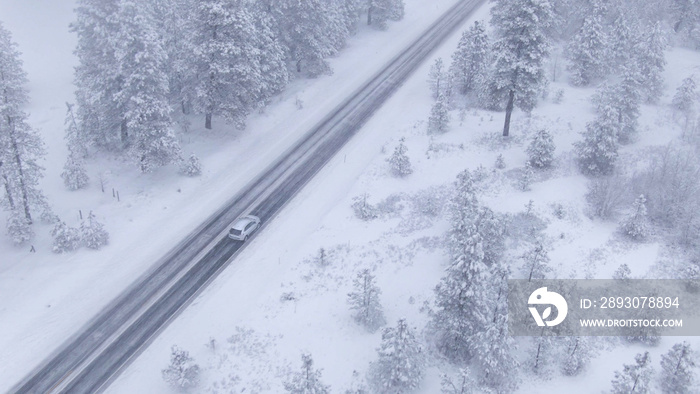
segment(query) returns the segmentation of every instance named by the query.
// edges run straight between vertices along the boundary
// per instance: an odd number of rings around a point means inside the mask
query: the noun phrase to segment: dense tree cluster
[[[187,114],[203,115],[205,128],[213,128],[213,119],[220,117],[242,129],[249,113],[265,105],[296,76],[317,76],[331,71],[325,59],[342,49],[349,35],[355,30],[363,12],[368,14],[368,23],[385,29],[387,20],[400,20],[404,13],[402,0],[376,0],[360,2],[354,0],[308,1],[287,0],[254,2],[226,0],[79,0],[72,29],[78,36],[77,54],[79,61],[75,76],[77,108],[68,126],[69,142],[83,153],[90,147],[118,152],[130,158],[144,173],[170,163],[182,163],[183,159],[175,129],[177,122]],[[66,165],[65,179],[68,187],[74,189],[84,186],[85,178],[80,172],[81,164],[76,154],[71,154]],[[192,163],[183,173],[196,175],[198,164]]]

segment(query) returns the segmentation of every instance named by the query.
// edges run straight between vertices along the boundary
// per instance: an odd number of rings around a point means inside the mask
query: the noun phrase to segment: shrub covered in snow
[[[176,390],[186,392],[194,388],[198,385],[200,376],[200,368],[190,356],[188,352],[179,348],[174,345],[171,349],[171,362],[167,369],[162,370],[162,376],[166,383]]]
[[[672,100],[672,104],[674,108],[682,112],[687,113],[692,110],[695,103],[698,98],[698,94],[696,91],[696,84],[692,76],[684,79],[681,84],[677,89],[675,94]]]
[[[80,228],[81,237],[85,246],[91,249],[98,249],[105,245],[107,245],[109,241],[109,235],[102,223],[98,222],[96,218],[92,212],[90,212],[87,219],[82,222]]]
[[[201,163],[197,156],[193,152],[188,159],[182,161],[180,169],[180,173],[187,176],[193,177],[201,175],[202,170]]]
[[[616,216],[626,196],[627,192],[628,183],[622,176],[616,175],[606,176],[590,180],[588,184],[588,189],[585,198],[589,205],[592,216],[604,219],[610,219]]]
[[[53,239],[53,245],[52,249],[54,253],[60,253],[72,251],[78,249],[80,246],[82,241],[79,229],[67,226],[65,222],[59,220],[55,225],[51,232]]]
[[[22,211],[18,209],[11,210],[7,220],[7,232],[15,245],[20,245],[33,238],[34,234],[31,224]]]
[[[89,181],[89,178],[85,170],[83,160],[81,159],[75,154],[71,152],[68,157],[61,175],[65,185],[70,190],[78,190],[86,187]]]
[[[442,134],[448,131],[450,118],[447,105],[447,100],[444,95],[440,95],[434,104],[433,104],[428,122],[428,134]]]
[[[506,166],[505,160],[502,154],[499,154],[497,157],[494,165],[496,169],[504,169]]]
[[[363,195],[357,196],[353,198],[352,208],[355,214],[359,219],[367,221],[378,217],[378,212],[377,208],[373,206],[368,202],[369,194],[365,193]]]
[[[583,140],[574,144],[579,167],[583,174],[596,176],[603,175],[607,175],[613,172],[618,155],[618,145],[617,138],[619,126],[612,118],[613,114],[607,111],[607,114],[599,117],[592,122],[587,124],[585,132],[583,134]]]
[[[531,186],[534,175],[532,167],[529,161],[527,161],[525,166],[518,180],[518,186],[521,191],[527,191],[531,190]]]
[[[395,149],[393,154],[387,160],[390,165],[391,171],[394,176],[399,177],[404,177],[411,174],[413,171],[409,158],[407,154],[407,149],[405,145],[405,139],[401,138],[398,145]]]
[[[541,129],[536,132],[527,149],[528,160],[531,165],[536,168],[545,168],[550,166],[554,158],[555,144],[552,135],[545,129]]]

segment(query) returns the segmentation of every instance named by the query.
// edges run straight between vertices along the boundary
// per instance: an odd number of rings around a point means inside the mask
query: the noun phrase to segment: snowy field
[[[82,249],[68,254],[51,254],[50,226],[39,224],[32,244],[38,252],[29,254],[30,245],[15,248],[8,237],[0,238],[0,286],[3,296],[0,306],[0,321],[12,323],[0,325],[0,391],[5,390],[27,373],[155,262],[161,256],[207,217],[340,102],[422,32],[456,1],[439,0],[428,3],[408,0],[405,20],[391,24],[386,32],[362,27],[338,56],[329,60],[335,74],[314,79],[297,79],[262,112],[250,116],[246,130],[240,131],[216,118],[213,131],[204,130],[202,118],[192,119],[191,132],[181,139],[184,153],[194,152],[201,158],[204,175],[192,179],[179,176],[173,165],[144,176],[131,166],[109,156],[92,158],[88,170],[91,182],[87,189],[68,192],[59,176],[67,153],[64,137],[65,102],[74,102],[73,69],[77,62],[72,53],[77,41],[67,28],[74,18],[74,2],[1,0],[0,18],[17,43],[28,75],[31,104],[27,109],[32,127],[39,129],[47,148],[45,176],[41,185],[55,212],[72,227],[79,223],[79,210],[85,215],[92,210],[111,234],[109,246],[99,251]],[[112,193],[119,192],[119,202]],[[100,178],[106,189],[102,193]]]
[[[448,262],[444,247],[444,235],[449,227],[444,210],[436,216],[423,214],[415,203],[427,193],[438,195],[449,187],[461,170],[485,167],[480,200],[498,213],[522,213],[532,199],[532,212],[546,224],[544,233],[549,243],[553,278],[609,278],[622,262],[628,264],[634,277],[654,277],[665,260],[674,257],[656,238],[646,243],[632,243],[619,236],[616,223],[590,218],[585,198],[587,178],[580,174],[574,162],[573,143],[581,138],[579,133],[593,117],[592,88],[575,88],[568,84],[560,62],[549,92],[564,91],[561,103],[555,103],[552,93],[528,116],[516,110],[509,144],[499,143],[504,113],[479,110],[452,110],[450,132],[440,136],[427,136],[426,127],[432,100],[426,79],[431,64],[425,64],[356,136],[202,294],[191,304],[107,390],[112,393],[134,392],[167,393],[171,390],[162,379],[161,372],[169,363],[172,344],[188,351],[203,372],[198,392],[283,392],[283,383],[301,367],[301,353],[312,354],[315,368],[322,369],[322,382],[331,386],[331,392],[343,392],[361,385],[380,344],[381,332],[368,333],[353,321],[346,297],[358,272],[368,267],[376,275],[388,327],[404,316],[420,337],[429,318],[425,307],[433,304],[434,290]],[[600,339],[598,353],[584,374],[566,378],[556,369],[549,379],[524,373],[518,393],[596,393],[609,391],[614,372],[633,361],[634,354],[648,350],[657,369],[661,355],[682,338],[664,337],[656,348],[624,344],[614,340]],[[669,106],[671,97],[683,78],[699,70],[700,53],[674,47],[666,52],[665,93],[658,105],[643,106],[638,141],[621,149],[621,159],[631,164],[648,148],[664,146],[682,134]],[[557,149],[553,169],[537,173],[530,191],[519,191],[517,183],[526,161],[525,148],[533,131],[545,126],[553,133]],[[386,161],[401,137],[405,139],[414,173],[405,178],[393,178]],[[439,393],[441,374],[457,372],[442,360],[431,359],[418,393]],[[360,221],[352,211],[353,198],[368,193],[368,203],[381,207],[378,219]],[[434,54],[448,61],[460,36],[456,33]],[[518,272],[523,249],[515,245],[506,255],[514,272]],[[523,358],[532,348],[528,339],[518,339]],[[464,28],[476,20],[489,20],[486,6]],[[493,168],[499,153],[505,157],[506,169]],[[696,350],[700,345],[696,337],[687,339]],[[320,261],[320,249],[324,249],[324,262]]]

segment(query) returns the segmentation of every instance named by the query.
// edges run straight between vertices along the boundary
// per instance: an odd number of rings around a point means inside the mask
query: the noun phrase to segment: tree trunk
[[[367,25],[371,25],[372,23],[372,14],[373,8],[371,5],[368,9],[367,20]]]
[[[29,207],[28,199],[28,195],[25,183],[24,173],[22,166],[22,162],[19,151],[16,138],[13,120],[8,114],[7,119],[9,127],[9,134],[13,151],[14,158],[16,163],[19,177],[19,184],[22,196],[22,201],[26,218],[28,222],[28,224],[32,224],[32,220]]]
[[[209,112],[205,114],[205,128],[208,129],[212,129],[212,116],[211,112]]]
[[[6,193],[8,200],[9,205],[11,210],[14,210],[15,208],[14,200],[10,190],[9,181],[6,175],[3,175],[4,184]]]
[[[509,136],[509,132],[511,116],[514,106],[514,90],[510,90],[509,93],[509,97],[508,102],[506,108],[506,114],[504,127],[503,131],[503,135],[504,137],[508,137]]]
[[[122,120],[121,124],[120,125],[120,136],[122,144],[125,147],[127,145],[128,139],[128,127],[126,121],[127,120]]]

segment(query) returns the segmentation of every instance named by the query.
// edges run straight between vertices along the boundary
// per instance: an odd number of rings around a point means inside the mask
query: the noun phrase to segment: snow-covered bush
[[[357,196],[353,198],[352,208],[357,218],[366,221],[377,218],[378,216],[378,212],[377,208],[373,206],[368,202],[369,194],[365,193],[363,195]]]
[[[286,391],[291,394],[326,394],[330,393],[330,386],[324,385],[321,381],[322,370],[315,370],[313,367],[313,362],[311,354],[302,354],[302,366],[301,371],[293,374],[290,381],[284,383]]]
[[[396,329],[391,327],[383,329],[381,347],[377,349],[379,358],[370,365],[368,380],[374,387],[374,392],[381,393],[402,393],[416,389],[423,378],[425,362],[421,347],[407,323],[405,319],[399,319]]]
[[[390,165],[391,170],[392,174],[396,177],[404,177],[411,174],[413,171],[410,161],[410,159],[407,154],[407,148],[405,145],[405,139],[401,138],[398,145],[396,147],[392,156],[387,159],[387,161]]]
[[[584,337],[567,337],[567,343],[566,355],[562,367],[562,373],[568,376],[575,376],[580,374],[588,365],[593,355],[593,348],[590,342],[590,338]]]
[[[18,209],[11,210],[7,220],[7,232],[15,245],[20,245],[33,238],[34,234],[33,230],[29,221],[25,216],[23,212]]]
[[[440,95],[432,106],[430,116],[428,122],[428,134],[442,134],[448,131],[450,116],[448,110],[446,97],[444,95]]]
[[[87,219],[81,223],[80,230],[82,240],[85,246],[91,249],[98,249],[105,245],[107,245],[109,241],[109,233],[104,229],[104,225],[102,223],[98,222],[94,214],[90,212]]]
[[[590,208],[590,212],[591,216],[603,219],[610,219],[616,216],[627,194],[627,189],[629,182],[620,175],[612,175],[610,176],[597,178],[589,181],[587,191],[585,198]]]
[[[200,368],[190,356],[188,352],[173,345],[171,349],[170,365],[166,369],[162,370],[162,375],[165,382],[177,391],[186,392],[194,388],[198,385],[199,381]]]
[[[368,269],[363,269],[353,281],[353,292],[348,294],[348,302],[350,305],[350,309],[354,311],[354,319],[366,328],[371,332],[375,331],[385,323],[384,313],[379,298],[381,291],[375,282],[375,278]]]
[[[642,240],[647,237],[649,233],[647,213],[646,204],[645,206],[646,200],[644,195],[640,195],[634,202],[632,208],[632,212],[620,223],[620,231],[625,235],[635,240]]]
[[[696,354],[688,342],[676,343],[666,354],[661,356],[661,375],[660,380],[662,391],[668,394],[681,394],[690,393],[695,380],[695,376],[697,364]]]
[[[613,272],[612,278],[616,280],[624,281],[630,278],[631,276],[631,271],[629,267],[625,262],[618,267],[614,273]]]
[[[534,168],[544,168],[549,167],[552,163],[554,158],[555,144],[552,135],[545,129],[540,129],[534,135],[527,149],[528,161]]]
[[[611,394],[624,394],[637,393],[644,394],[649,392],[651,377],[653,370],[650,359],[649,352],[635,355],[635,364],[625,364],[622,371],[615,371],[614,380],[613,378]]]
[[[417,214],[432,217],[438,217],[443,211],[446,199],[444,188],[438,187],[432,187],[420,191],[411,196],[410,203],[413,211]]]
[[[61,253],[75,250],[80,247],[82,241],[79,229],[67,226],[65,222],[59,220],[55,225],[51,232],[53,239],[53,245],[52,249],[54,253]]]
[[[182,161],[180,167],[180,173],[187,176],[193,177],[201,175],[202,170],[201,163],[197,156],[193,152],[188,159]]]
[[[477,383],[471,375],[471,372],[467,369],[460,369],[458,377],[452,378],[446,374],[441,375],[441,392],[444,394],[475,394],[477,389]]]

